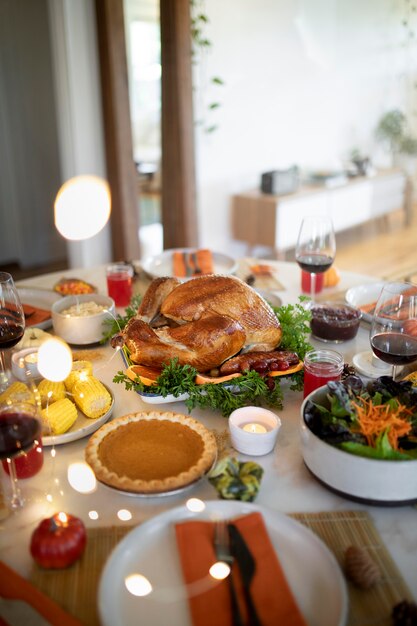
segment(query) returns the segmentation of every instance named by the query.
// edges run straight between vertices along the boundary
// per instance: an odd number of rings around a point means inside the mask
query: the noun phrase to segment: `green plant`
[[[205,55],[212,45],[206,34],[206,27],[209,22],[208,16],[204,13],[203,0],[190,0],[191,22],[192,61],[194,65],[201,64]],[[203,120],[198,120],[196,123],[202,126],[207,133],[211,133],[217,129],[217,125]],[[218,76],[213,76],[208,80],[209,85],[219,87],[224,86],[224,81]],[[209,114],[221,107],[221,103],[217,100],[210,102],[206,105]]]
[[[376,135],[379,140],[389,142],[390,150],[394,153],[399,153],[411,155],[417,155],[417,138],[412,137],[409,133],[407,125],[407,120],[405,114],[398,109],[394,109],[385,113],[379,122],[376,131]]]

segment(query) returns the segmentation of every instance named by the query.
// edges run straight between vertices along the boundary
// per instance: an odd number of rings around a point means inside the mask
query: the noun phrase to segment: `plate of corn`
[[[31,402],[40,401],[43,427],[42,440],[43,446],[59,445],[80,439],[93,433],[111,417],[114,405],[114,396],[110,389],[93,375],[92,363],[88,361],[74,361],[72,370],[66,380],[62,382],[53,382],[43,379],[30,386],[20,381],[12,383],[0,397],[0,402],[7,402],[8,398],[17,397],[22,400]]]

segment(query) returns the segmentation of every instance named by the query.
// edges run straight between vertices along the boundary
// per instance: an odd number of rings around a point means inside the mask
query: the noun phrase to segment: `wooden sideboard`
[[[250,191],[232,196],[232,235],[234,239],[246,242],[250,246],[265,246],[273,248],[278,255],[295,246],[301,221],[306,216],[323,214],[332,216],[335,231],[339,232],[401,209],[404,210],[405,222],[409,222],[411,199],[411,191],[405,174],[399,169],[377,171],[373,176],[353,178],[335,188],[315,185],[304,185],[294,193],[277,196],[263,193],[257,190]]]

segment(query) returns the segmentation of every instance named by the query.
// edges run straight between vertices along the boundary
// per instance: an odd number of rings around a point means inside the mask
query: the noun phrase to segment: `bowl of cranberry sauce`
[[[310,324],[312,335],[319,340],[326,342],[333,342],[337,343],[350,340],[354,338],[358,332],[361,316],[361,312],[357,309],[351,306],[341,303],[336,303],[324,302],[326,303],[314,304],[311,310],[312,316]]]

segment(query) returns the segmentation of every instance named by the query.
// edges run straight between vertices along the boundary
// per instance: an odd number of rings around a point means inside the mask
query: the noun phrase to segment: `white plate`
[[[59,445],[71,442],[82,438],[92,434],[94,432],[109,419],[112,414],[114,406],[114,396],[111,390],[105,385],[104,385],[112,398],[112,402],[108,411],[102,416],[96,419],[88,418],[80,411],[78,409],[78,418],[70,429],[66,432],[59,435],[47,436],[43,435],[42,440],[43,446]]]
[[[177,397],[171,394],[164,397],[160,395],[154,394],[149,394],[142,392],[138,391],[138,395],[140,395],[142,401],[148,404],[154,405],[155,404],[165,404],[177,402],[183,402],[189,398],[189,394],[187,393],[182,394]]]
[[[22,304],[26,304],[31,306],[49,310],[50,312],[52,304],[61,298],[61,295],[53,291],[32,288],[18,287],[18,293]],[[37,328],[46,329],[52,325],[52,319],[51,317],[42,322],[32,326]],[[32,327],[30,324],[30,317],[28,327]]]
[[[341,626],[346,623],[348,599],[345,581],[334,556],[317,536],[301,524],[283,514],[252,504],[234,501],[207,501],[203,513],[192,513],[185,506],[172,509],[153,518],[132,530],[116,547],[105,565],[100,582],[98,601],[102,626],[158,626],[168,623],[172,626],[191,626],[186,591],[182,583],[182,576],[174,533],[174,523],[188,519],[211,519],[215,517],[230,518],[257,511],[262,513],[271,539],[299,607],[309,625],[332,626]],[[148,578],[153,587],[153,592],[145,597],[134,596],[128,592],[124,583],[126,577],[134,573],[139,573]]]
[[[180,248],[173,250],[175,249],[166,250],[160,254],[144,260],[141,264],[144,271],[153,278],[157,278],[167,276],[173,276],[172,259],[172,255],[174,251],[187,252],[191,252],[197,250],[194,248]],[[237,262],[232,258],[224,254],[216,252],[212,252],[214,274],[233,274],[237,268]],[[181,280],[188,280],[188,278],[181,277]]]
[[[345,297],[346,302],[352,306],[360,309],[361,305],[370,304],[377,301],[382,289],[385,284],[384,282],[376,282],[353,287],[347,290]],[[364,320],[371,323],[373,316],[372,314],[362,312],[362,320]]]

